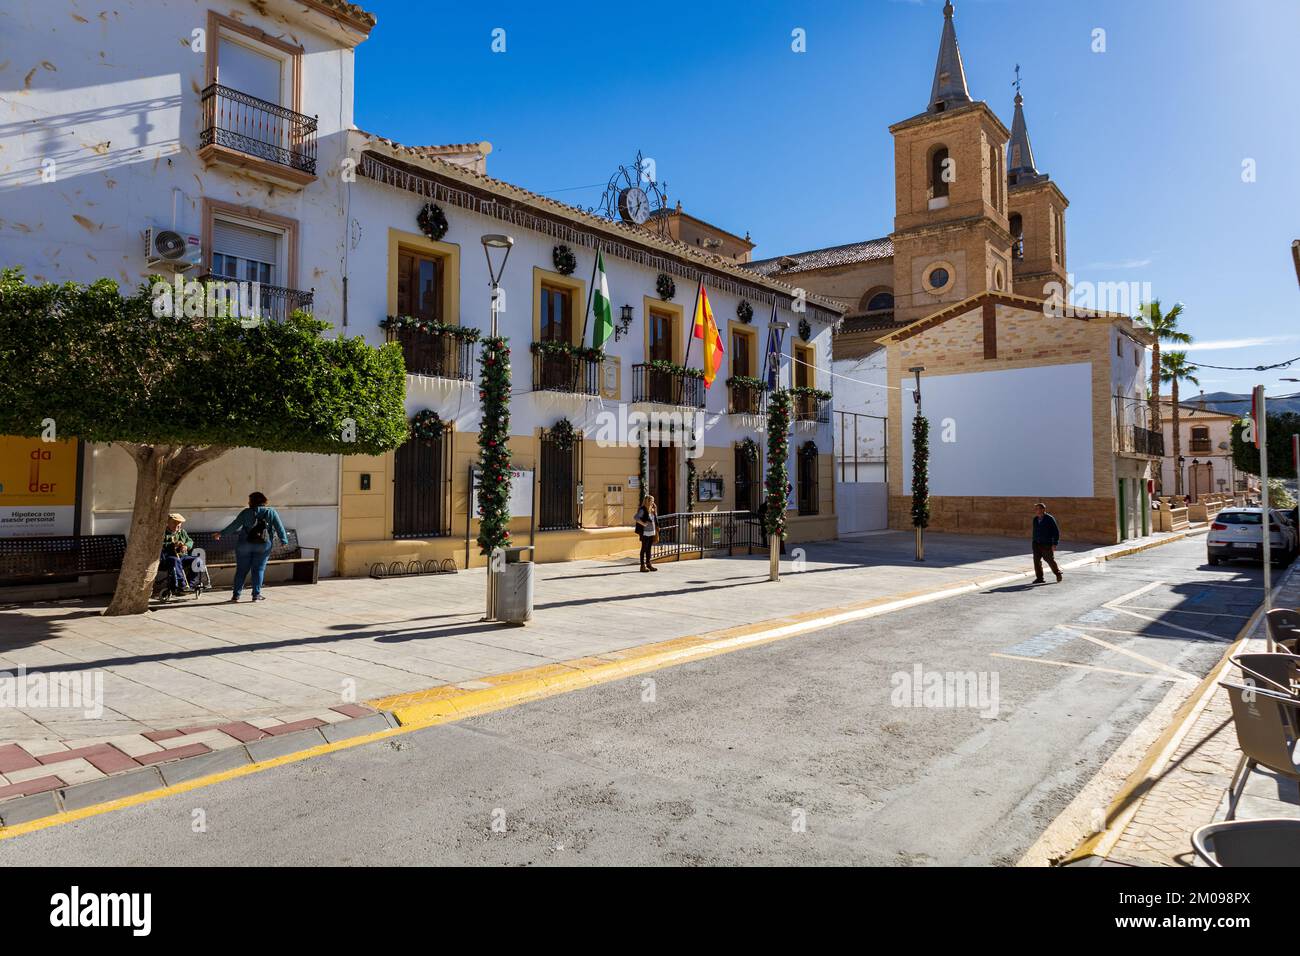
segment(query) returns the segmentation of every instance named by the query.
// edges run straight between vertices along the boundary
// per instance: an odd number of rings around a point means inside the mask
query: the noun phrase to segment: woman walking
[[[249,505],[225,528],[213,536],[219,542],[222,535],[236,531],[239,535],[236,547],[236,568],[231,601],[237,602],[243,589],[246,576],[252,571],[252,601],[265,600],[262,590],[266,566],[273,547],[273,538],[277,537],[287,545],[287,534],[283,523],[275,509],[267,506],[267,498],[262,492],[254,492],[249,495]]]
[[[651,572],[659,570],[653,566],[651,556],[652,546],[657,535],[657,512],[654,496],[647,495],[643,498],[641,506],[634,517],[641,545],[640,550],[640,571],[645,572]]]

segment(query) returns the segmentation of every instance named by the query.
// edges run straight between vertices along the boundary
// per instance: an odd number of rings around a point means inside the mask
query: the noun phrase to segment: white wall
[[[130,293],[147,277],[141,231],[150,224],[172,225],[174,205],[177,229],[199,236],[204,197],[298,220],[298,288],[315,290],[314,312],[325,321],[341,322],[341,282],[345,232],[340,175],[352,115],[353,53],[336,38],[306,25],[304,8],[279,0],[253,5],[236,1],[214,7],[198,0],[127,0],[103,11],[86,7],[80,13],[65,3],[9,3],[0,8],[0,191],[0,266],[21,266],[32,281],[88,281],[108,277]],[[316,181],[297,191],[205,165],[196,157],[202,122],[201,92],[206,82],[206,55],[185,43],[196,29],[206,30],[209,8],[303,47],[301,112],[318,117]],[[326,475],[305,473],[277,493],[286,524],[298,527],[304,544],[322,547],[323,570],[332,571],[337,540],[337,458],[323,458]],[[96,471],[87,463],[85,533],[124,531],[134,488],[134,466],[121,455]],[[182,485],[177,500],[183,502],[202,483],[204,507],[191,515],[190,527],[205,530],[247,502],[246,457],[232,453]],[[97,502],[91,482],[95,475],[127,493]],[[296,456],[263,456],[292,466]],[[321,29],[338,30],[322,15]]]
[[[502,280],[505,308],[498,318],[500,333],[511,340],[514,390],[510,426],[514,435],[528,435],[565,417],[592,437],[603,412],[624,421],[618,406],[631,404],[633,394],[632,365],[646,361],[643,297],[658,299],[655,284],[659,272],[606,253],[605,265],[616,322],[623,304],[632,304],[635,316],[627,337],[606,342],[605,351],[621,361],[621,392],[618,402],[546,392],[531,393],[534,266],[553,272],[553,248],[560,240],[446,203],[441,203],[450,227],[441,241],[460,247],[460,324],[485,330],[490,327],[490,282],[480,237],[487,233],[509,233],[515,240]],[[349,333],[376,345],[386,340],[379,323],[388,313],[389,229],[418,234],[416,216],[426,199],[359,176],[351,188],[351,215],[365,224],[360,238],[349,251]],[[457,431],[476,431],[480,422],[477,388],[412,376],[408,380],[407,405],[409,414],[427,407],[456,422]],[[765,445],[762,427],[727,414],[726,378],[732,374],[728,355],[706,395],[705,443],[717,447],[750,437]],[[800,319],[806,314],[812,326],[818,366],[816,386],[833,391],[840,385],[830,374],[831,325],[809,313],[797,314],[782,308],[778,316],[790,323],[783,350],[782,383],[790,384],[790,355]],[[706,277],[705,285],[717,324],[730,350],[729,328],[742,297],[710,286]],[[689,331],[696,292],[693,282],[675,274],[676,294],[671,303],[685,309],[684,321]],[[812,439],[824,455],[832,452],[832,429],[827,425],[796,431],[797,444]],[[569,244],[579,261],[572,276],[590,285],[595,250]],[[759,353],[764,349],[770,307],[751,298]],[[694,339],[686,365],[703,366],[701,343]]]
[[[1092,497],[1093,489],[1092,383],[1090,362],[1019,369],[922,377],[923,412],[930,422],[930,492],[936,496],[997,496]],[[915,414],[915,403],[904,401],[903,474],[910,476],[912,467],[911,424]],[[945,427],[953,433],[954,441],[944,441]]]

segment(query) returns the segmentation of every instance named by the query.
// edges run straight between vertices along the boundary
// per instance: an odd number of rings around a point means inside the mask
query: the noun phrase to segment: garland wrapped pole
[[[768,459],[766,475],[764,529],[769,539],[770,561],[770,580],[778,582],[780,545],[785,533],[788,472],[789,439],[791,424],[792,399],[789,390],[780,389],[770,393],[768,403]]]
[[[477,539],[482,554],[489,556],[509,542],[509,502],[511,487],[511,458],[508,444],[510,419],[509,408],[511,390],[510,371],[510,350],[506,339],[494,336],[484,339],[480,369],[480,397],[482,416],[478,439],[480,449],[478,502],[479,532]],[[489,560],[488,578],[489,582],[488,619],[494,618],[491,591],[492,566]]]
[[[915,548],[915,560],[924,561],[924,529],[928,526],[930,515],[928,477],[929,455],[929,421],[922,415],[920,373],[925,370],[924,365],[908,369],[914,373],[916,382],[914,397],[916,412],[913,422],[913,466],[911,515],[916,537]]]

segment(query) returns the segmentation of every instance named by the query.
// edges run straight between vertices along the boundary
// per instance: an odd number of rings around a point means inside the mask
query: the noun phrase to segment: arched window
[[[894,309],[894,299],[892,291],[887,289],[875,289],[867,291],[860,302],[860,307],[863,312],[887,311]]]
[[[1023,219],[1021,213],[1012,213],[1009,218],[1009,228],[1011,235],[1011,251],[1013,259],[1023,259],[1024,253]]]
[[[951,164],[948,163],[949,155],[948,149],[941,145],[934,148],[931,153],[929,168],[929,176],[930,198],[935,199],[949,196],[949,183],[948,179],[952,178]]]

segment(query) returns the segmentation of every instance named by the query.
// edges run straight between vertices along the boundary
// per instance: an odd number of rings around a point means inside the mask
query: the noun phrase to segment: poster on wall
[[[512,469],[511,491],[508,508],[511,517],[527,517],[532,515],[533,507],[533,470]],[[475,466],[471,466],[471,485],[473,489],[470,514],[477,519],[478,511],[477,491],[480,485],[480,470]]]
[[[78,475],[77,468],[78,444],[76,440],[48,442],[35,438],[0,436],[0,537],[24,537],[58,535],[70,535],[74,533]]]

